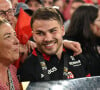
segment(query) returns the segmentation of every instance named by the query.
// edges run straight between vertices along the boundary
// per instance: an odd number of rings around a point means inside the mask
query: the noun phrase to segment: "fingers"
[[[19,50],[20,54],[27,53],[28,50],[26,45],[20,44],[19,45],[20,50],[19,48]]]
[[[36,46],[35,42],[28,40],[27,44],[28,50],[29,53],[31,50],[32,48],[32,50],[37,47]]]
[[[82,54],[82,49],[80,43],[76,42],[71,43],[73,44],[73,48],[74,54],[73,55],[75,56],[80,54],[81,52]]]
[[[81,52],[82,54],[82,51],[80,43],[78,42],[66,40],[64,40],[64,46],[67,48],[72,50],[73,52],[74,50],[74,54],[73,55],[75,56],[80,54]]]
[[[33,49],[37,47],[35,42],[32,42],[31,40],[31,48]]]

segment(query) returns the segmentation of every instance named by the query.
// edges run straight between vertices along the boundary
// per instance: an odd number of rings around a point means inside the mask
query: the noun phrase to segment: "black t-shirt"
[[[58,59],[56,55],[46,56],[48,55],[43,56],[45,61],[46,67],[47,65],[48,74],[50,78],[50,80],[61,80],[63,79],[64,67],[64,57],[65,59],[64,55],[65,53],[67,56],[67,58],[65,60],[67,61],[67,63],[66,67],[68,68],[68,72],[69,76],[64,79],[77,78],[84,77],[88,75],[89,73],[87,65],[88,63],[86,59],[81,55],[75,56],[76,57],[71,56],[73,55],[73,52],[67,49],[63,51],[62,54],[61,60]],[[35,50],[33,50],[32,54],[26,59],[22,66],[18,69],[18,73],[17,74],[20,81],[44,81],[45,79],[44,80],[45,75],[43,75],[43,72],[39,61]],[[41,55],[43,55],[42,53]]]

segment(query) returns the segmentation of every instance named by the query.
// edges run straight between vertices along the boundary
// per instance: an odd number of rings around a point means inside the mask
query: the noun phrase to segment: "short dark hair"
[[[47,7],[44,7],[40,8],[35,12],[34,13],[32,16],[31,23],[31,28],[35,20],[57,20],[60,25],[62,25],[63,24],[62,19],[60,15],[55,8]]]

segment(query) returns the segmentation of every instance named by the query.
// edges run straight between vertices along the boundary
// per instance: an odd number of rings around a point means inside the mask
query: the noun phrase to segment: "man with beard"
[[[85,58],[81,55],[73,56],[73,51],[70,50],[64,47],[63,46],[63,37],[65,33],[64,28],[62,22],[61,16],[59,14],[56,10],[56,9],[48,7],[44,7],[37,10],[32,17],[31,21],[31,25],[33,32],[33,37],[36,43],[37,47],[37,48],[34,49],[31,55],[27,58],[23,64],[18,70],[18,74],[20,81],[42,81],[67,79],[83,77],[91,75],[88,72],[87,64]]]

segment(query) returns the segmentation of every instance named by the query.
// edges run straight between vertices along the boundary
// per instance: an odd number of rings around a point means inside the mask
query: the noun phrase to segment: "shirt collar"
[[[50,61],[51,56],[49,55],[44,54],[46,53],[42,53],[44,60]],[[32,54],[36,56],[37,56],[36,49],[33,49],[33,50]],[[67,49],[63,48],[63,52],[66,52],[66,50]]]

